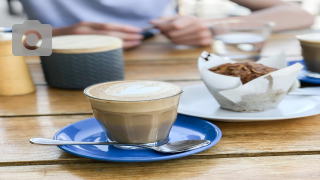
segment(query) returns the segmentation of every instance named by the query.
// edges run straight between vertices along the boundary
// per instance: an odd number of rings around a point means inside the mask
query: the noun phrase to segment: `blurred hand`
[[[140,45],[144,36],[140,34],[141,30],[142,29],[131,26],[116,24],[110,23],[106,24],[102,23],[86,22],[80,22],[80,23],[70,26],[62,28],[53,29],[53,36],[61,35],[80,34],[90,34],[107,35],[117,37],[123,40],[123,47],[126,49],[134,47]]]
[[[196,17],[188,16],[183,16],[177,15],[175,16],[167,17],[163,17],[158,19],[152,20],[151,23],[155,25],[160,24],[156,27],[161,30],[161,33],[167,36],[173,43],[178,44],[189,45],[193,45],[206,46],[211,44],[212,40],[212,35],[209,29],[205,20]],[[164,22],[168,22],[169,20],[169,24]],[[163,23],[165,23],[166,24],[161,25]]]

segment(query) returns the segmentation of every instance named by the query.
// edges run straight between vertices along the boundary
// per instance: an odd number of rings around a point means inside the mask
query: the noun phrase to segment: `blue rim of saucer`
[[[307,74],[306,71],[305,64],[304,60],[298,60],[296,61],[292,61],[288,62],[288,64],[289,66],[294,64],[296,63],[300,63],[305,66],[304,67],[303,69],[299,74],[297,78],[302,82],[304,83],[308,83],[313,84],[320,85],[320,78],[315,78],[309,77],[305,74]]]
[[[200,139],[210,140],[212,142],[207,146],[190,151],[181,153],[171,154],[160,153],[149,149],[141,149],[131,150],[121,149],[108,145],[69,145],[57,146],[61,149],[69,153],[79,156],[87,158],[105,161],[122,162],[146,162],[168,160],[188,156],[205,150],[210,148],[219,142],[222,136],[221,130],[215,125],[210,122],[194,117],[182,115],[178,115],[177,119],[172,128],[169,135],[169,141]],[[55,134],[54,139],[62,140],[85,141],[106,141],[106,136],[101,127],[95,118],[89,118],[71,124],[61,129]]]

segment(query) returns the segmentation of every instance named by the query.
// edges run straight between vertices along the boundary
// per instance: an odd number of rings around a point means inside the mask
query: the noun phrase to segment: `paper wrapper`
[[[270,73],[255,79],[243,85],[240,78],[230,76],[222,75],[209,71],[210,68],[227,63],[236,63],[233,61],[224,59],[220,57],[204,51],[198,59],[198,65],[201,77],[210,92],[218,102],[222,108],[240,112],[244,111],[249,112],[262,111],[276,107],[280,103],[287,93],[292,91],[300,86],[299,82],[296,78],[298,74],[303,67],[301,64],[297,63],[286,68],[286,62],[284,54],[281,54],[267,58],[262,59],[257,62],[263,65],[279,69],[279,70]]]

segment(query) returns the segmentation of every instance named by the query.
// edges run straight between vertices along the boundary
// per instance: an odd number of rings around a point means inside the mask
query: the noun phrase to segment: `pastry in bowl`
[[[232,61],[224,59],[218,56],[204,52],[203,52],[198,60],[198,65],[201,76],[206,86],[215,99],[216,99],[222,108],[240,112],[251,112],[262,111],[276,107],[281,102],[288,92],[293,90],[299,86],[299,82],[295,79],[303,66],[298,63],[288,67],[286,67],[285,55],[281,54],[267,58],[262,59],[257,62],[236,63]]]
[[[229,76],[238,77],[240,78],[242,83],[245,84],[251,81],[252,80],[264,75],[268,74],[274,71],[278,70],[278,69],[266,66],[263,65],[258,63],[252,62],[246,62],[244,63],[228,63],[217,66],[214,67],[209,69],[211,71],[218,74]]]

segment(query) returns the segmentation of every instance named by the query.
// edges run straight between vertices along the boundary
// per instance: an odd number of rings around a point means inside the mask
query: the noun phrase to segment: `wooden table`
[[[230,123],[211,121],[223,131],[223,137],[217,145],[203,152],[186,157],[169,161],[145,163],[124,163],[104,162],[78,157],[65,152],[56,147],[50,146],[38,146],[29,144],[29,138],[38,137],[52,138],[57,131],[68,124],[87,118],[92,117],[90,106],[88,101],[81,91],[74,91],[51,88],[46,85],[40,65],[37,57],[32,57],[27,59],[37,90],[36,93],[21,96],[9,97],[0,97],[0,145],[2,151],[0,157],[0,179],[56,179],[60,177],[66,179],[160,179],[320,179],[320,115],[304,118],[288,120],[244,123]],[[211,47],[197,48],[189,48],[171,45],[165,38],[160,36],[147,41],[141,47],[125,52],[125,79],[147,79],[169,81],[184,86],[202,83],[197,68],[197,58],[203,50],[211,51]],[[294,35],[302,32],[288,32],[273,35],[266,45],[262,54],[264,56],[269,56],[282,51],[286,53],[288,60],[301,60],[299,43],[294,39]]]

